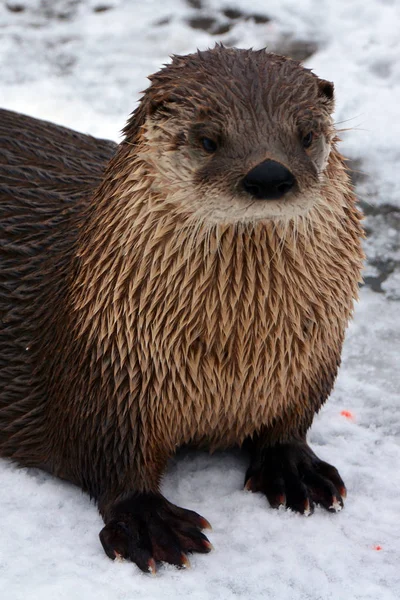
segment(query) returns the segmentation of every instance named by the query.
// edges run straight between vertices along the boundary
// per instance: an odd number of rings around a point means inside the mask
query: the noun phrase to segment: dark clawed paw
[[[142,571],[156,574],[156,562],[166,562],[182,568],[191,566],[187,554],[192,552],[207,553],[212,549],[212,544],[200,530],[211,527],[207,520],[192,511],[175,506],[160,495],[145,493],[133,495],[127,499],[116,504],[112,511],[110,519],[100,533],[100,539],[106,553],[111,559],[120,558],[131,559]]]
[[[343,507],[343,500],[346,496],[346,488],[336,468],[318,458],[311,450],[306,443],[295,442],[278,445],[265,449],[250,466],[246,474],[245,488],[251,491],[264,493],[272,507],[277,508],[282,505],[295,511],[308,515],[313,512],[315,504],[319,504],[331,512],[339,512]]]

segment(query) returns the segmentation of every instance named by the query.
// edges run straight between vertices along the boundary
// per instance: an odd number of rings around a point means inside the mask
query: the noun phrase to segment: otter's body
[[[317,95],[314,108],[297,94],[297,113],[313,127],[316,149],[298,157],[276,138],[272,149],[260,142],[256,153],[242,145],[234,183],[239,200],[225,186],[229,163],[216,163],[223,148],[225,161],[234,154],[227,141],[227,126],[211,131],[221,115],[210,117],[204,107],[181,106],[173,65],[156,77],[148,93],[126,127],[126,138],[117,149],[114,145],[6,111],[0,113],[0,129],[4,143],[1,165],[0,280],[0,453],[25,465],[42,467],[81,486],[95,498],[107,524],[100,537],[108,556],[127,555],[143,569],[154,568],[154,559],[183,564],[183,551],[209,551],[209,542],[199,531],[207,522],[194,513],[173,506],[160,495],[158,485],[167,460],[183,443],[222,449],[251,439],[252,462],[247,475],[247,488],[264,491],[273,505],[285,500],[293,508],[307,511],[314,500],[331,509],[341,506],[345,488],[335,469],[317,459],[304,440],[314,416],[330,393],[337,372],[345,329],[356,297],[362,259],[360,217],[329,118],[332,88],[312,75],[292,61],[269,55],[218,48],[188,60],[187,68],[223,72],[226,60],[234,77],[236,61],[270,61],[269,71],[285,78],[298,70]],[[192,118],[196,107],[197,129],[186,135],[177,124]],[[200,77],[190,100],[195,103],[209,92]],[[294,486],[289,465],[294,459],[301,476]],[[175,59],[175,69],[185,69],[185,57]],[[276,124],[273,111],[259,117]],[[264,107],[259,89],[251,92]],[[240,206],[241,198],[254,199]]]

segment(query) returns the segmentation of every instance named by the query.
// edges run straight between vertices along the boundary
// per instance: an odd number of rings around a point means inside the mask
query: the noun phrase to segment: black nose
[[[266,160],[255,167],[245,176],[242,183],[244,190],[257,199],[279,199],[291,189],[295,183],[295,178],[289,170],[281,164],[272,160]]]

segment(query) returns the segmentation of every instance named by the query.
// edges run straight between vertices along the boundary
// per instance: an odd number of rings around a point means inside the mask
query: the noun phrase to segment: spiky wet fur
[[[0,362],[0,452],[24,465],[42,467],[81,486],[97,499],[103,514],[111,502],[129,490],[156,490],[167,459],[182,444],[205,445],[213,449],[239,444],[262,429],[271,444],[305,435],[315,414],[330,393],[337,372],[345,329],[357,294],[362,260],[360,218],[344,163],[333,142],[320,198],[305,215],[286,220],[269,219],[243,223],[208,223],[153,189],[153,175],[145,156],[145,130],[134,144],[125,139],[103,174],[106,156],[112,156],[113,147],[92,139],[95,161],[82,152],[80,164],[69,165],[62,141],[65,133],[54,133],[64,173],[58,177],[47,167],[37,168],[39,150],[29,138],[19,145],[8,141],[1,167],[7,178],[3,190],[0,235],[2,261],[0,306],[2,323]],[[43,123],[8,113],[7,133],[30,127],[39,135],[46,133]],[[32,169],[33,188],[21,169],[10,173],[9,158]],[[44,134],[42,145],[45,160],[54,149]],[[68,193],[68,181],[76,181],[75,194]],[[86,136],[78,136],[77,145],[83,148]]]

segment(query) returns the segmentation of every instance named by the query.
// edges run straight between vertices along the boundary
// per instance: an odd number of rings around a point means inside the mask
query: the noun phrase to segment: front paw
[[[246,474],[245,483],[245,488],[255,492],[264,492],[273,508],[282,505],[304,514],[312,514],[315,504],[319,504],[331,512],[337,512],[343,508],[343,500],[346,495],[346,488],[336,468],[318,458],[305,442],[294,442],[285,444],[279,444],[269,448],[265,448],[250,466]]]
[[[121,557],[132,560],[144,572],[156,573],[156,562],[166,562],[181,567],[190,565],[186,553],[191,552],[207,553],[212,549],[212,545],[201,531],[205,528],[210,528],[208,521],[193,511],[180,508],[170,503],[161,495],[149,493],[137,493],[122,501],[116,503],[111,512],[111,517],[100,533],[100,540],[107,555],[112,559]]]

